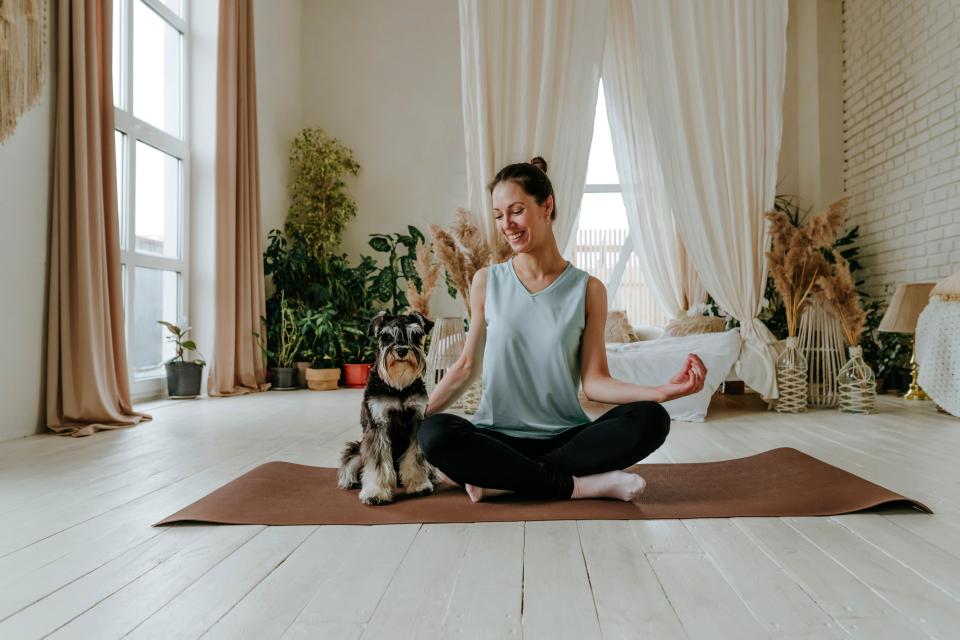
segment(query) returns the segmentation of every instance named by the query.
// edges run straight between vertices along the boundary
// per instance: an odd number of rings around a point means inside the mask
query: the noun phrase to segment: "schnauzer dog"
[[[434,324],[416,311],[409,315],[389,316],[383,311],[371,321],[371,331],[377,337],[379,345],[376,363],[370,372],[361,407],[362,440],[347,443],[342,453],[337,485],[342,489],[361,488],[359,499],[367,505],[390,503],[400,485],[410,494],[427,494],[432,492],[438,477],[437,471],[426,461],[417,441],[417,431],[423,419],[427,401],[426,387],[422,378],[426,361],[423,349],[425,337]]]

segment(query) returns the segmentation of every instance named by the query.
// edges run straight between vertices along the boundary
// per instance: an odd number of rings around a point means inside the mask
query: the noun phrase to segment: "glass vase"
[[[787,338],[785,348],[778,357],[776,363],[776,376],[779,393],[779,398],[776,405],[776,411],[784,413],[801,413],[806,411],[807,393],[807,361],[798,347],[798,341],[794,335]]]
[[[874,373],[868,364],[863,359],[861,346],[853,346],[848,349],[850,358],[843,366],[838,374],[837,379],[839,398],[839,410],[846,413],[863,414],[871,414],[876,412],[876,383]]]

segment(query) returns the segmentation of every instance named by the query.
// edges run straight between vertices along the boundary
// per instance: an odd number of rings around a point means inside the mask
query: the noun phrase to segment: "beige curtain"
[[[219,17],[216,154],[216,320],[213,359],[208,381],[208,393],[213,396],[241,394],[266,388],[263,358],[253,335],[254,330],[263,335],[260,318],[265,316],[265,301],[262,251],[256,98],[254,33],[252,0],[221,0]]]
[[[131,426],[150,417],[132,411],[125,351],[116,179],[112,82],[111,0],[69,0],[59,4],[57,32],[57,89],[51,232],[49,300],[47,338],[47,426],[53,431],[69,435],[90,435],[97,430]]]

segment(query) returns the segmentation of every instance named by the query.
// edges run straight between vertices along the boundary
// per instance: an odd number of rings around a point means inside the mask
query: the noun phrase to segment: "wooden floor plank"
[[[685,520],[687,527],[730,585],[754,616],[771,636],[797,636],[831,638],[841,638],[847,636],[821,607],[775,563],[767,555],[756,552],[756,545],[729,519]]]
[[[521,637],[524,540],[524,526],[522,522],[493,522],[471,524],[457,572],[457,577],[439,635],[443,637],[500,639]]]
[[[244,526],[228,527],[208,526],[198,528],[190,544],[168,559],[118,590],[60,628],[50,638],[95,638],[102,640],[121,638],[159,610],[221,561],[264,529],[258,526]],[[49,613],[54,619],[63,613],[58,602]]]
[[[821,518],[787,518],[785,521],[876,592],[906,617],[914,625],[935,638],[955,638],[956,629],[960,628],[960,606],[957,601],[878,549],[833,520]]]
[[[625,640],[640,637],[666,640],[687,637],[677,615],[664,592],[644,553],[643,547],[636,538],[629,521],[580,521],[578,526],[602,635],[606,639],[621,638]]]
[[[336,577],[344,577],[343,565],[351,563],[359,552],[363,551],[363,528],[351,526],[322,526],[317,529],[290,557],[252,590],[205,634],[204,638],[230,640],[241,637],[279,638],[293,624],[312,600],[327,601],[335,599],[331,595],[349,589],[349,585],[339,581]],[[398,542],[406,539],[407,546],[418,528],[418,525],[396,525],[387,527],[391,538]],[[351,611],[337,608],[336,612],[341,617],[334,622],[351,622]],[[370,567],[357,567],[369,576]],[[351,609],[358,604],[351,602]]]
[[[268,527],[201,577],[131,632],[127,638],[197,638],[201,636],[283,562],[308,537],[315,527],[297,526],[293,527]]]
[[[750,640],[770,637],[753,616],[706,555],[679,553],[647,554],[652,567],[688,636],[693,640],[709,638],[737,640]]]
[[[469,524],[435,524],[422,526],[378,604],[361,637],[374,639],[385,638],[422,638],[435,636],[444,623],[468,536]]]
[[[534,638],[575,638],[584,640],[601,637],[596,607],[587,574],[577,524],[569,521],[529,522],[525,524],[524,567],[523,636]]]

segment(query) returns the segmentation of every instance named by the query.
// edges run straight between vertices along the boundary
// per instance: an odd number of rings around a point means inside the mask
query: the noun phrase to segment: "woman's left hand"
[[[681,371],[675,375],[666,383],[659,387],[664,397],[663,402],[694,394],[702,390],[706,379],[707,369],[702,360],[695,354],[688,354],[687,358]]]

